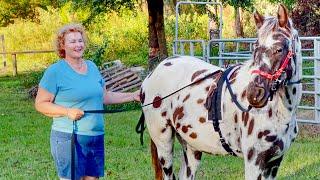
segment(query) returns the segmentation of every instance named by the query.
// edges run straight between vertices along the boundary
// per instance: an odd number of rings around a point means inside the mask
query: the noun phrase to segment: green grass
[[[49,136],[51,120],[35,111],[33,105],[33,101],[27,98],[26,92],[22,85],[21,79],[26,78],[25,74],[14,78],[10,77],[0,77],[0,179],[10,180],[29,179],[58,179],[55,170],[52,158],[50,153]],[[135,132],[135,126],[141,113],[137,110],[124,113],[109,114],[105,116],[106,131],[105,138],[106,155],[105,164],[105,177],[102,179],[153,179],[153,171],[151,167],[151,162],[149,146],[149,137],[147,132],[144,137],[145,145],[141,146],[139,140],[139,136]],[[320,135],[312,138],[300,137],[295,141],[289,151],[286,155],[278,174],[278,179],[319,179],[320,175]],[[197,174],[197,179],[240,179],[244,179],[243,163],[242,159],[228,156],[213,156],[205,154]],[[180,145],[176,144],[175,149],[175,164],[174,168],[175,174],[178,174],[179,163],[181,155]]]

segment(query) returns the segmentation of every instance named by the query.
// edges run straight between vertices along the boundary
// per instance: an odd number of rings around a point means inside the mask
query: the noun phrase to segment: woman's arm
[[[104,104],[117,104],[129,102],[134,101],[140,101],[140,95],[139,97],[140,90],[137,90],[137,91],[130,93],[123,93],[119,92],[105,91],[104,94]]]
[[[57,117],[66,116],[73,120],[77,120],[81,118],[84,114],[85,113],[81,110],[76,108],[68,108],[54,104],[53,101],[55,96],[46,90],[40,87],[39,86],[35,102],[35,106],[36,110],[45,115],[49,117]]]

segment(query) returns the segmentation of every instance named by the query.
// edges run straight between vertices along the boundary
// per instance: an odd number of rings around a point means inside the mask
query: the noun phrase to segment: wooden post
[[[5,51],[6,53],[5,48],[5,44],[4,35],[1,35],[0,37],[2,49],[2,52],[5,54],[2,55],[3,63],[4,68],[6,69],[6,56]]]
[[[12,54],[12,58],[13,72],[13,76],[17,76],[17,65],[16,54],[14,53]]]

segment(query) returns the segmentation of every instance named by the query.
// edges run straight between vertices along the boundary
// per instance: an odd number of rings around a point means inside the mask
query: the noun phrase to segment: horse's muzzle
[[[265,106],[267,104],[269,95],[269,91],[266,85],[258,85],[254,82],[250,82],[247,89],[247,99],[251,106],[255,107],[256,108],[261,108]]]

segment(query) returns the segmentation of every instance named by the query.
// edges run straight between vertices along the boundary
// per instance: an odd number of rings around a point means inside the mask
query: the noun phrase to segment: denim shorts
[[[75,165],[76,179],[79,179],[84,176],[103,177],[104,175],[104,135],[92,136],[79,135],[75,134]],[[71,140],[72,134],[52,130],[50,140],[51,147],[51,151],[59,177],[62,178],[71,179]]]

